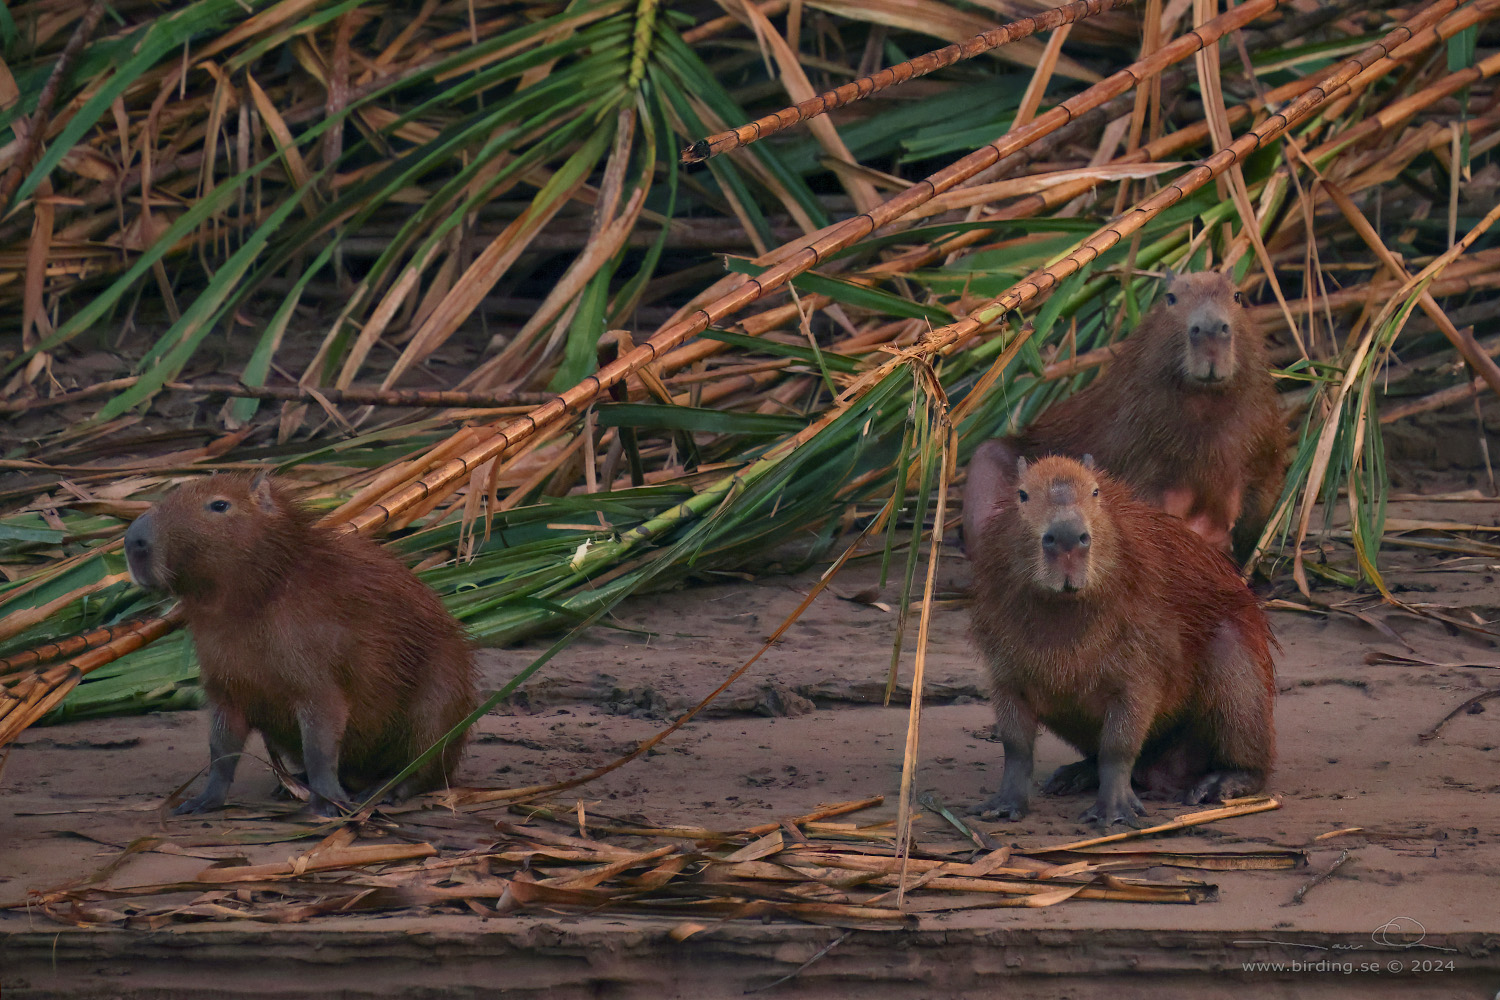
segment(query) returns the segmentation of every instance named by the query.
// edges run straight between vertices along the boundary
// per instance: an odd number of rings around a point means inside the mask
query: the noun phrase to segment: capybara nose
[[[128,528],[124,537],[124,544],[127,555],[135,555],[139,557],[149,556],[151,549],[151,538],[152,534],[151,513],[148,512],[137,518]]]
[[[1060,554],[1070,552],[1076,549],[1087,549],[1090,543],[1090,536],[1086,529],[1075,523],[1064,522],[1051,525],[1042,536],[1043,550],[1050,554]]]

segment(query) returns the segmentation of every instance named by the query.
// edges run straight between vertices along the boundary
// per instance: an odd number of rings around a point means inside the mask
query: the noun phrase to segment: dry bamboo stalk
[[[1500,71],[1500,52],[1468,68],[1448,74],[1421,90],[1383,108],[1308,153],[1308,158],[1314,160],[1342,149],[1403,123],[1422,110],[1479,80],[1491,77]]]
[[[206,869],[195,876],[195,881],[208,884],[258,881],[279,876],[296,876],[307,873],[358,867],[376,863],[416,859],[435,856],[438,850],[426,843],[412,844],[381,844],[354,846],[315,852],[281,862],[261,865],[214,868]]]
[[[1084,899],[1187,903],[1194,901],[1194,887],[1156,884],[1107,875],[1081,881],[1058,879],[1040,880],[1029,870],[1014,870],[1024,878],[1007,878],[966,876],[960,872],[947,873],[938,868],[927,868],[920,885],[927,889],[986,893],[1030,897],[1047,897],[1049,901],[1059,901],[1074,895]],[[849,887],[851,880],[862,886],[899,888],[902,878],[899,872],[891,871],[888,858],[861,859],[855,856],[826,857],[804,865],[801,854],[788,857],[780,855],[769,861],[746,861],[724,866],[727,878],[751,881],[791,882],[817,882],[835,887]],[[863,872],[853,879],[831,874],[827,869]],[[879,905],[876,899],[867,904]]]
[[[586,827],[589,832],[608,835],[637,836],[663,836],[699,840],[724,840],[745,837],[760,837],[788,825],[799,827],[833,817],[877,807],[884,803],[884,795],[876,795],[867,798],[836,803],[821,807],[809,813],[785,820],[753,826],[740,831],[717,831],[699,827],[670,826],[656,827],[605,825],[589,822]],[[537,805],[515,805],[510,807],[512,811],[530,817],[538,815],[555,822],[569,822],[549,807]],[[532,836],[532,832],[528,830],[525,835]]]
[[[1289,306],[1304,309],[1309,305],[1337,310],[1361,306],[1371,301],[1379,301],[1396,292],[1403,282],[1387,279],[1379,279],[1303,299],[1289,300]],[[1474,291],[1491,289],[1500,284],[1500,271],[1461,276],[1445,276],[1433,281],[1427,289],[1435,296],[1458,296]],[[1262,326],[1279,316],[1279,307],[1253,306],[1248,309],[1251,320]],[[1481,259],[1492,251],[1480,251],[1468,256],[1473,260]],[[1485,269],[1494,267],[1498,263],[1487,260],[1482,264]],[[1450,271],[1459,269],[1457,263]]]
[[[1026,852],[1033,854],[1049,851],[1071,851],[1129,839],[1135,839],[1217,821],[1222,819],[1248,815],[1280,808],[1280,801],[1272,797],[1259,796],[1245,799],[1232,800],[1221,806],[1183,815],[1167,822],[1149,827],[1036,849]]]
[[[682,164],[694,164],[754,142],[769,135],[870,96],[881,91],[1040,32],[1054,29],[1135,1],[1131,0],[1076,0],[1032,16],[1020,19],[979,34],[961,43],[952,44],[882,70],[751,122],[707,137],[685,148],[680,155]]]
[[[6,710],[0,717],[0,747],[7,744],[62,700],[86,674],[173,631],[182,621],[181,607],[175,607],[162,617],[142,620],[129,629],[114,635],[104,643],[49,668],[46,673],[46,686],[39,686],[25,709]]]
[[[947,399],[935,372],[924,365],[916,370],[927,385],[924,390],[929,406],[936,409],[930,434],[937,438],[938,488],[926,575],[919,619],[919,631],[912,676],[909,715],[898,806],[897,831],[897,851],[902,861],[896,897],[896,908],[902,908],[905,901],[906,864],[909,860],[916,773],[919,758],[920,728],[925,671],[933,598],[941,553],[949,483],[957,460],[957,429],[950,423]]]
[[[49,397],[0,401],[0,412],[21,412],[30,410],[67,404],[102,394],[132,387],[138,380],[140,376],[130,376],[89,385],[76,390]]]
[[[289,386],[250,386],[232,383],[194,383],[168,382],[165,387],[172,390],[268,400],[311,402],[320,396],[332,404],[367,405],[405,407],[455,408],[460,407],[481,409],[538,404],[553,398],[552,394],[541,392],[518,392],[501,394],[447,390],[389,389],[355,386],[345,388]]]
[[[120,638],[154,619],[148,618],[135,618],[53,640],[36,647],[5,657],[0,657],[0,676],[79,654]]]
[[[731,14],[727,14],[705,22],[682,33],[682,41],[692,47],[703,40],[716,36],[742,23],[742,19]],[[757,5],[759,12],[767,17],[775,16],[787,8],[792,0],[771,0]]]
[[[1468,381],[1382,410],[1380,414],[1380,424],[1388,424],[1410,416],[1442,409],[1453,404],[1471,399],[1487,384],[1483,378],[1476,377]]]

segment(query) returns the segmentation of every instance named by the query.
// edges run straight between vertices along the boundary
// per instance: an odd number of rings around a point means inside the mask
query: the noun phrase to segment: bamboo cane
[[[708,136],[683,149],[680,160],[684,164],[696,164],[718,155],[750,144],[777,132],[935,71],[1043,31],[1048,31],[1135,1],[1131,0],[1076,0],[1033,16],[1020,19],[976,35],[965,41],[927,52],[915,58],[886,68],[746,124]]]

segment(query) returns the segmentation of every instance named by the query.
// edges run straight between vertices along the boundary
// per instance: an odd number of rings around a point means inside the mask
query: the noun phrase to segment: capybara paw
[[[308,810],[316,815],[326,818],[335,818],[354,811],[354,803],[346,799],[333,800],[315,793],[308,802]]]
[[[1142,828],[1147,825],[1143,818],[1148,812],[1133,792],[1127,792],[1124,796],[1114,797],[1101,796],[1093,805],[1080,816],[1080,823],[1094,823],[1103,831],[1116,824],[1121,823],[1136,829]]]
[[[401,782],[386,796],[385,803],[399,803],[433,790],[433,783],[428,775],[420,774]]]
[[[1004,794],[996,794],[978,806],[971,809],[971,813],[986,822],[991,822],[1004,820],[1013,821],[1022,819],[1028,813],[1028,803],[1024,797],[1017,797]]]
[[[1201,804],[1207,802],[1222,801],[1254,793],[1260,790],[1263,784],[1262,776],[1246,771],[1221,771],[1209,773],[1188,791],[1184,799],[1186,804]]]
[[[173,811],[174,815],[181,815],[196,814],[216,811],[223,808],[225,804],[224,797],[204,792],[185,801],[176,806]]]
[[[1043,793],[1053,795],[1064,795],[1084,793],[1097,789],[1099,785],[1097,762],[1093,759],[1088,758],[1057,768],[1043,787]]]

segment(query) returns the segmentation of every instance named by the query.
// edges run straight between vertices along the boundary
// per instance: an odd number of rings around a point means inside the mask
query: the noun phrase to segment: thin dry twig
[[[1461,715],[1469,713],[1486,701],[1500,697],[1500,688],[1485,690],[1467,699],[1447,714],[1433,726],[1417,735],[1421,742],[1426,742],[1436,738],[1440,735],[1442,729],[1451,721]]]
[[[1353,858],[1353,852],[1346,848],[1338,858],[1325,870],[1317,874],[1297,889],[1292,899],[1280,905],[1284,907],[1303,904],[1306,895],[1310,890],[1330,877],[1342,866]]]
[[[11,201],[32,165],[48,126],[52,111],[62,84],[84,47],[92,36],[107,6],[101,0],[95,0],[86,11],[59,57],[38,99],[38,105],[30,120],[20,151],[0,181],[0,218],[9,209]]]

